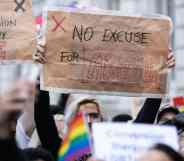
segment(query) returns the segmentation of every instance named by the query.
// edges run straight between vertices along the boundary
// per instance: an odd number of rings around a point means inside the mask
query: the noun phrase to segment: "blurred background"
[[[36,15],[40,14],[44,6],[57,6],[68,5],[74,2],[79,3],[83,5],[97,7],[104,9],[119,10],[126,13],[135,14],[139,13],[150,14],[162,14],[167,15],[172,18],[174,26],[171,42],[172,49],[175,55],[176,61],[176,66],[174,70],[170,75],[171,79],[170,84],[169,94],[165,101],[168,101],[168,97],[179,96],[184,96],[184,56],[183,52],[184,48],[184,43],[183,39],[184,33],[184,20],[182,19],[184,14],[184,0],[74,0],[33,0],[34,12],[35,16]],[[105,112],[108,118],[108,114],[114,115],[117,113],[135,113],[143,103],[144,99],[130,98],[123,98],[121,97],[116,100],[108,98],[108,101],[104,101]],[[51,94],[53,105],[57,102],[58,94]],[[114,106],[116,108],[111,108],[113,104]]]

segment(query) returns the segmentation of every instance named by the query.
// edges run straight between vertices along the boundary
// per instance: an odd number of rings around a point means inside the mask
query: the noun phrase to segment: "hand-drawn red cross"
[[[52,16],[53,21],[54,19],[55,25],[55,26],[52,30],[52,32],[54,32],[60,27],[65,33],[66,31],[62,25],[64,21],[66,18],[65,16],[61,21],[58,21],[55,16]]]

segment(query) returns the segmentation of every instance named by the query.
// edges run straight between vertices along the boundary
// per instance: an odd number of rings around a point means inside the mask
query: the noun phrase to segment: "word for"
[[[15,9],[14,10],[15,12],[19,12],[17,11],[22,10],[22,12],[25,12],[26,11],[24,7],[23,9],[23,6],[25,2],[25,0],[20,0],[22,1],[18,0],[14,0],[14,1],[16,4],[17,5]]]
[[[152,33],[136,32],[121,31],[109,29],[104,29],[101,41],[106,42],[118,42],[123,43],[121,42],[133,43],[144,44],[148,44],[150,41],[149,37],[151,34]],[[72,39],[74,40],[78,40],[81,42],[85,41],[89,41],[93,39],[95,32],[93,27],[84,27],[83,25],[77,26],[75,24],[73,31]]]
[[[60,57],[60,62],[66,62],[64,63],[70,62],[74,62],[74,61],[78,62],[79,60],[79,54],[76,52],[61,52]]]
[[[5,28],[12,27],[16,26],[17,23],[15,18],[12,16],[0,16],[0,28]]]
[[[65,33],[66,31],[62,25],[64,21],[66,18],[65,17],[59,21],[57,20],[55,16],[52,16],[53,21],[55,22],[55,26],[52,30],[52,32],[54,32],[59,28],[63,30]]]
[[[5,40],[5,39],[7,35],[7,31],[0,31],[0,40]]]

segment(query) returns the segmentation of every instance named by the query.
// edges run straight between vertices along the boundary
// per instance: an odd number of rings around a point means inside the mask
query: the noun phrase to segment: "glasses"
[[[92,112],[94,113],[86,113],[86,117],[87,116],[94,119],[100,119],[101,117],[99,113]]]

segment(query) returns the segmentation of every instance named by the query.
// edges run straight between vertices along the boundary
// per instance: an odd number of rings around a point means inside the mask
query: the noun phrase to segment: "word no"
[[[73,39],[74,41],[77,36],[78,38],[80,41],[80,42],[85,41],[89,41],[93,38],[94,32],[93,28],[91,27],[84,28],[82,24],[79,28],[76,26],[74,27],[73,34]]]
[[[74,62],[74,61],[78,62],[79,60],[79,54],[76,52],[61,52],[60,57],[60,62]]]
[[[25,0],[20,0],[22,1],[18,0],[14,0],[14,1],[16,4],[17,5],[15,9],[14,10],[15,12],[19,12],[17,11],[22,10],[24,13],[26,11],[24,7],[23,9],[23,6],[25,2]]]

